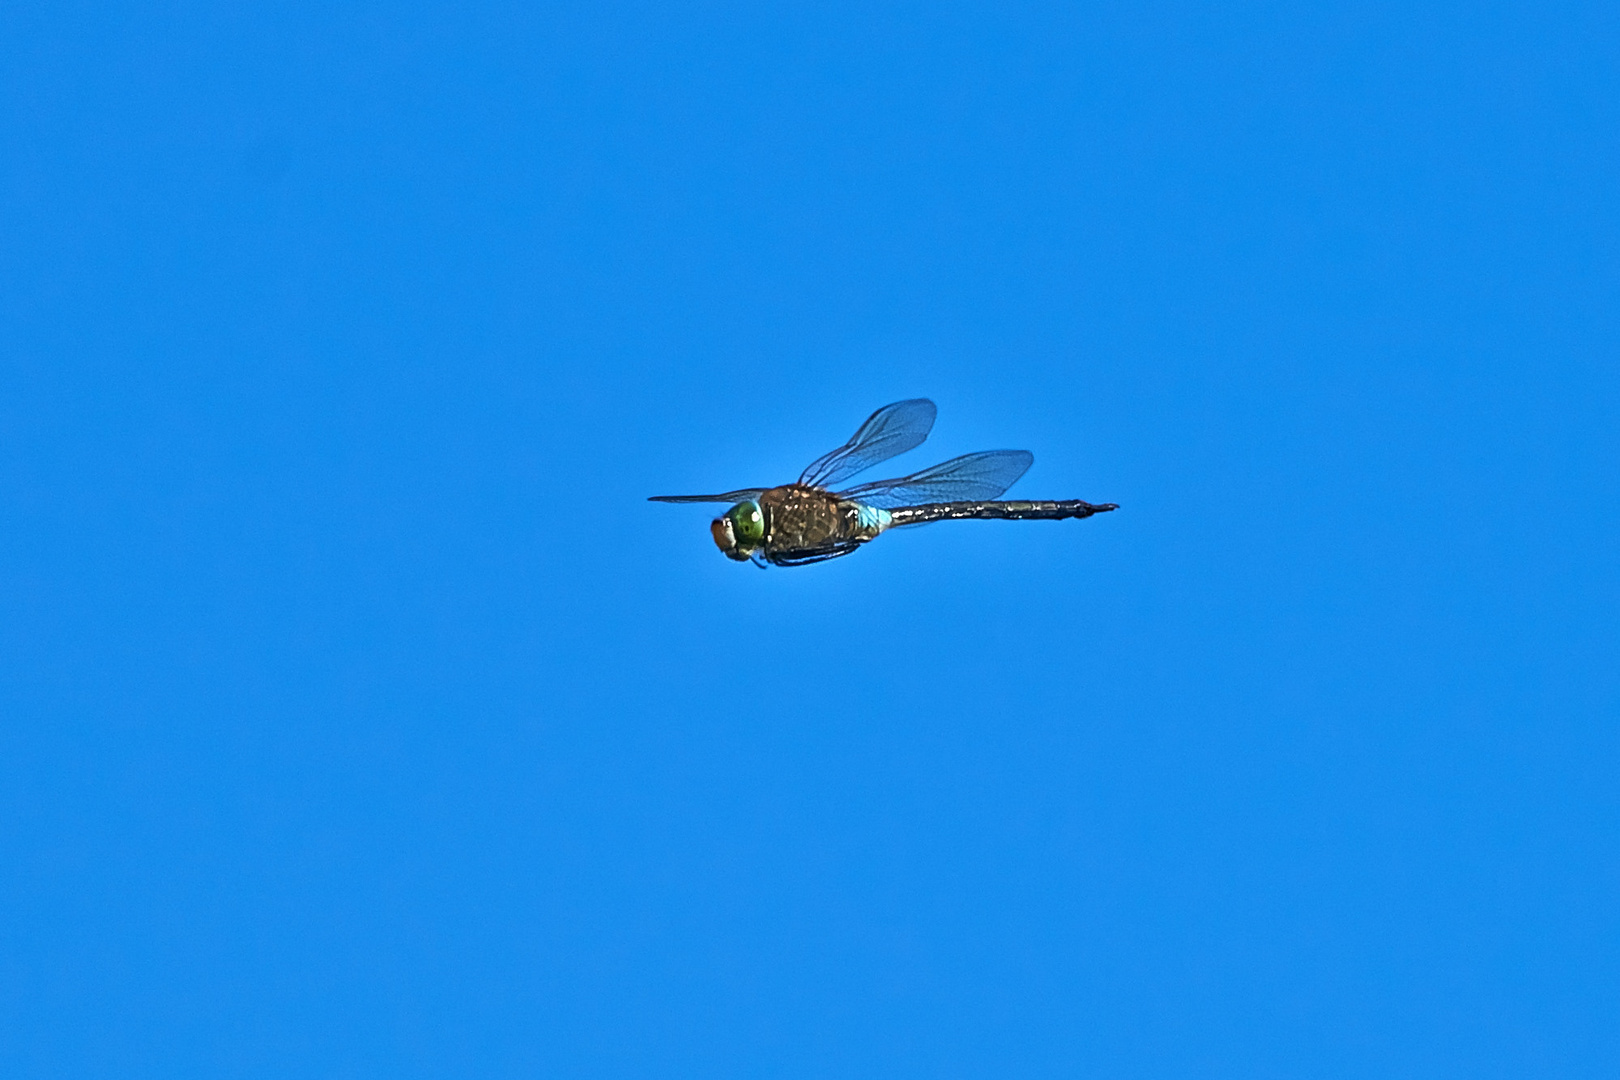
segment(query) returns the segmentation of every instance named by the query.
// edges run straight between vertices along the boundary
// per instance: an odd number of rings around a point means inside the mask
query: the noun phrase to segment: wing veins
[[[800,476],[799,483],[824,488],[840,483],[874,465],[920,445],[931,430],[938,410],[932,401],[920,398],[893,403],[874,412],[845,444],[813,461]]]
[[[648,497],[648,501],[667,503],[735,503],[755,499],[767,489],[742,489],[726,493],[711,495],[677,495]]]
[[[886,509],[900,506],[944,502],[993,500],[1001,495],[1026,472],[1033,462],[1033,455],[1021,450],[997,450],[964,455],[901,478],[863,484],[839,493],[839,497]]]

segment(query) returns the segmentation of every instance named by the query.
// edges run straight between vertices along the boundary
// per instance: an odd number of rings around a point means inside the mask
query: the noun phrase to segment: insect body
[[[936,406],[925,398],[895,403],[875,412],[846,444],[812,463],[795,483],[767,489],[744,489],[716,495],[656,496],[650,501],[734,503],[731,509],[711,523],[711,533],[719,549],[733,560],[782,565],[801,565],[846,555],[890,528],[963,518],[1042,519],[1081,518],[1116,509],[1116,503],[1093,504],[1082,500],[996,501],[1031,465],[1034,457],[1025,451],[989,451],[962,456],[902,478],[865,484],[834,493],[832,487],[868,468],[920,444],[927,437],[936,416]]]

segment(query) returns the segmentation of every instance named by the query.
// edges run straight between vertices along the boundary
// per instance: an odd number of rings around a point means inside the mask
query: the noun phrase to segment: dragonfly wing
[[[865,484],[839,493],[839,498],[887,509],[903,506],[948,502],[993,500],[997,498],[1028,470],[1033,462],[1033,455],[1023,450],[997,450],[964,455],[902,478]]]
[[[649,501],[672,503],[735,503],[757,499],[767,489],[743,489],[722,494],[706,495],[657,496],[649,497]]]
[[[929,433],[936,417],[936,406],[929,399],[911,399],[888,405],[872,414],[846,444],[817,459],[801,475],[798,483],[825,488],[838,484],[874,465],[922,444]]]

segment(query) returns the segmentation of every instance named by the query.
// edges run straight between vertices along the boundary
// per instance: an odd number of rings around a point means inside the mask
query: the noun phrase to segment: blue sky
[[[20,5],[0,26],[0,1071],[9,1077],[1611,1077],[1620,1066],[1620,677],[1616,677],[1620,30],[1612,4],[1166,4]],[[884,403],[922,395],[940,404],[934,436],[895,471],[983,448],[1028,448],[1036,461],[1013,495],[1120,502],[1120,512],[1075,523],[954,522],[887,536],[845,560],[765,574],[720,557],[703,507],[649,505],[646,495],[785,482]]]

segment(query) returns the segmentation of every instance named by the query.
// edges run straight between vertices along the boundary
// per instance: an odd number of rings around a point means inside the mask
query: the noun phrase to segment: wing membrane
[[[1033,462],[1033,455],[1023,450],[997,450],[964,455],[902,478],[868,483],[839,493],[839,497],[886,509],[902,506],[946,502],[995,500],[1027,471]]]
[[[649,501],[668,503],[734,503],[756,499],[767,489],[742,489],[722,494],[704,495],[657,496],[649,497]]]
[[[806,469],[799,479],[800,484],[829,488],[850,478],[870,467],[915,447],[925,440],[934,422],[937,410],[933,402],[927,399],[912,399],[888,405],[872,414],[846,444],[819,458]]]

